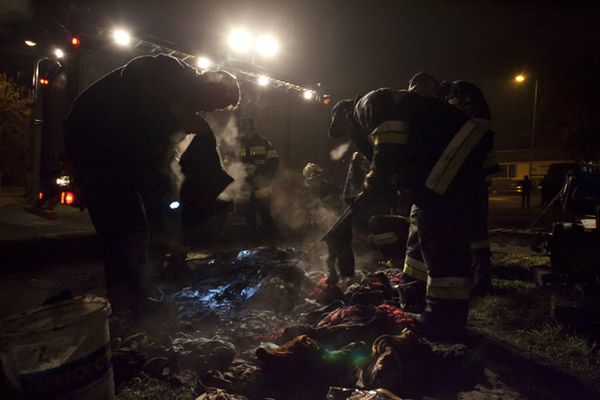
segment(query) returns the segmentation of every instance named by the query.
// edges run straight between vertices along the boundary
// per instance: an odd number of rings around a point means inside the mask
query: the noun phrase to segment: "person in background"
[[[523,180],[520,182],[521,190],[522,201],[521,202],[521,207],[523,208],[527,207],[528,209],[530,206],[530,198],[533,185],[528,175],[525,175]]]

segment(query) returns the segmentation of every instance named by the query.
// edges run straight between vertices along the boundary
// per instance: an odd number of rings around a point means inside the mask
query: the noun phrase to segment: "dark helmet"
[[[442,84],[431,75],[427,72],[421,71],[412,77],[409,81],[409,85],[408,90],[415,92],[423,96],[432,96],[439,97],[442,91]]]
[[[332,117],[328,132],[329,137],[339,139],[345,136],[350,136],[349,129],[352,127],[350,119],[353,112],[355,101],[351,99],[346,99],[337,102],[331,111],[331,117]]]
[[[220,110],[228,108],[233,108],[238,105],[240,98],[240,89],[236,77],[227,71],[205,71],[197,75],[198,78],[197,93],[196,99],[199,110],[208,111]]]
[[[459,109],[468,115],[475,118],[479,118],[487,120],[491,120],[491,112],[480,88],[476,85],[470,82],[464,81],[454,81],[450,86],[448,95],[446,97],[446,101]]]

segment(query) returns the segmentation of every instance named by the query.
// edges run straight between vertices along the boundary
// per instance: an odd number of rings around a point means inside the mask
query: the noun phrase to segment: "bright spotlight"
[[[65,55],[63,50],[58,48],[56,48],[54,52],[55,57],[58,58],[63,58],[64,56]]]
[[[229,45],[232,50],[239,53],[248,53],[251,49],[253,40],[251,35],[248,31],[244,29],[239,28],[233,30],[230,34],[228,40]]]
[[[316,94],[315,91],[307,89],[303,92],[303,98],[307,100],[312,100],[314,99]]]
[[[169,208],[172,210],[178,209],[180,206],[180,202],[178,201],[174,201],[169,204]]]
[[[208,58],[204,57],[198,57],[197,60],[197,65],[200,69],[205,70],[209,68],[210,67],[212,63]]]
[[[265,57],[271,57],[277,54],[279,50],[279,45],[275,37],[271,35],[263,35],[258,38],[256,46],[256,50],[257,50],[259,54]]]
[[[257,78],[257,81],[258,85],[262,86],[266,86],[269,84],[270,80],[269,76],[261,75]]]
[[[126,46],[130,44],[131,42],[131,37],[130,33],[126,31],[121,29],[118,29],[113,31],[113,38],[116,43],[117,44],[121,46]]]
[[[27,46],[31,47],[35,47],[37,44],[37,42],[30,40],[25,40],[24,42]]]
[[[520,75],[515,76],[515,78],[514,78],[516,82],[521,82],[525,81],[525,76],[522,74],[518,74]]]

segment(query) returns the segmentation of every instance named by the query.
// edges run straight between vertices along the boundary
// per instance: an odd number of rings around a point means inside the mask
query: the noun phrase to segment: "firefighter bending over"
[[[176,155],[175,145],[198,127],[198,111],[210,112],[237,105],[240,94],[236,79],[227,72],[207,72],[199,74],[195,68],[171,56],[160,55],[139,57],[101,78],[81,94],[74,102],[65,122],[65,146],[101,244],[109,298],[114,307],[118,303],[132,306],[135,312],[143,311],[147,294],[147,252],[150,240],[165,233],[157,230],[170,224],[164,219],[170,204],[174,204],[178,194],[170,167]]]
[[[237,161],[242,163],[244,168],[244,180],[242,190],[236,195],[236,201],[244,210],[248,232],[251,240],[256,244],[265,240],[273,240],[279,235],[271,214],[271,206],[272,184],[279,167],[279,156],[269,140],[257,132],[252,117],[239,120],[239,147],[235,150],[234,157],[226,157],[226,164]],[[257,223],[257,214],[260,215],[262,225],[259,231]]]
[[[465,332],[471,286],[470,249],[470,231],[467,224],[474,199],[470,186],[477,180],[485,158],[492,146],[492,133],[482,124],[437,98],[421,96],[413,92],[379,89],[364,96],[355,106],[354,115],[361,128],[372,135],[374,150],[371,170],[365,179],[365,195],[382,199],[392,206],[398,189],[407,190],[413,205],[410,217],[410,235],[420,243],[420,258],[407,253],[404,269],[405,284],[411,281],[425,282],[426,287],[426,306],[422,313],[415,315],[416,321],[423,334],[442,339],[456,338]]]

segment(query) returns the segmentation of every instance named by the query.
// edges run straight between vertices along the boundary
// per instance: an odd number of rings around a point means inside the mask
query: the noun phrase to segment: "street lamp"
[[[538,102],[538,78],[534,76],[534,92],[533,101],[532,120],[531,125],[530,148],[529,173],[530,180],[532,177],[533,152],[536,130],[537,104]],[[519,74],[514,77],[515,81],[520,84],[526,81],[527,77],[523,74]]]
[[[54,50],[54,54],[56,58],[60,59],[64,57],[64,55],[65,55],[63,50],[59,48],[57,48]]]
[[[24,43],[29,47],[35,47],[37,44],[37,42],[27,39],[29,40],[25,40]]]

